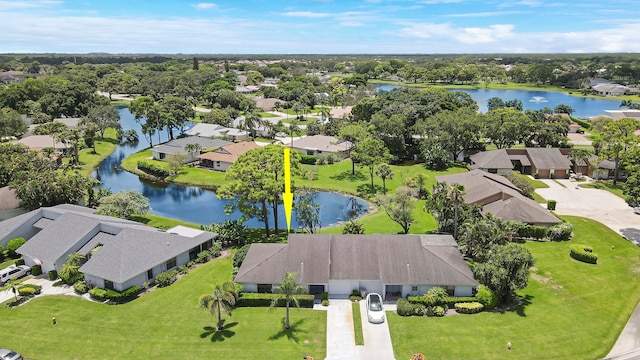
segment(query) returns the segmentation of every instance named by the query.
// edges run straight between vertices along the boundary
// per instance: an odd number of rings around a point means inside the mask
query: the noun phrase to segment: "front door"
[[[309,285],[309,294],[311,294],[315,296],[315,298],[321,298],[322,293],[325,291],[325,286],[323,285]]]

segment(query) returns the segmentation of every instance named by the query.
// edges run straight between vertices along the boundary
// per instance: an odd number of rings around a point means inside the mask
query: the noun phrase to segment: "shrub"
[[[446,300],[449,296],[445,289],[441,287],[434,287],[429,289],[425,296],[425,305],[429,306],[428,302],[432,302],[431,306],[432,305],[439,305],[446,304]]]
[[[88,292],[90,289],[90,287],[88,283],[84,281],[77,281],[77,282],[73,284],[73,287],[75,292],[80,294],[84,294]]]
[[[157,275],[155,280],[158,287],[165,287],[170,285],[174,283],[177,279],[178,271],[176,270],[172,270],[170,271],[166,271],[161,273]]]
[[[363,298],[359,295],[351,295],[350,297],[349,295],[349,300],[353,302],[361,301],[362,299]]]
[[[584,262],[593,264],[597,264],[597,260],[598,258],[597,254],[593,253],[593,249],[589,246],[577,244],[570,247],[570,256],[576,260]]]
[[[22,288],[30,288],[34,290],[34,294],[37,295],[41,293],[41,286],[33,284],[23,284],[25,285],[21,285],[19,289]]]
[[[200,263],[205,263],[210,260],[211,255],[209,251],[207,250],[199,252],[195,260],[195,262]]]
[[[188,273],[189,268],[188,267],[187,265],[180,265],[177,269],[178,273],[183,275]]]
[[[94,288],[88,291],[91,298],[92,298],[99,301],[103,301],[107,300],[107,290],[99,288]]]
[[[225,220],[225,221],[212,225],[212,231],[218,234],[218,240],[222,242],[227,242],[233,245],[244,245],[248,237],[247,232],[247,227],[243,224],[243,220]],[[214,246],[215,249],[215,243]]]
[[[273,300],[279,298],[276,304],[277,307],[283,307],[287,304],[281,294],[259,293],[241,293],[235,307],[270,307]],[[309,294],[293,295],[298,300],[300,308],[313,308],[314,300],[314,296]],[[291,302],[290,306],[294,306]]]
[[[554,173],[550,173],[550,179],[554,179],[555,177]],[[552,210],[551,208],[550,210]]]
[[[239,268],[244,260],[249,249],[250,245],[251,244],[246,244],[236,251],[236,252],[233,259],[233,266],[237,268]]]
[[[137,165],[138,169],[146,173],[157,177],[161,177],[164,178],[170,175],[170,171],[159,166],[149,162],[143,161],[138,161]]]
[[[20,266],[25,264],[25,262],[23,258],[20,258],[16,260],[15,263],[16,266]]]
[[[317,160],[317,159],[315,156],[311,155],[303,155],[305,154],[301,155],[301,163],[304,164],[311,165],[315,165]]]
[[[361,296],[360,291],[356,289],[353,289],[351,293],[351,296]]]
[[[476,297],[477,301],[483,305],[486,310],[491,310],[495,307],[497,302],[497,298],[493,292],[487,287],[483,285],[480,285],[476,293]]]
[[[26,297],[34,296],[35,294],[35,289],[28,287],[22,287],[18,288],[18,294],[21,296],[28,296]]]
[[[548,228],[546,232],[546,235],[550,241],[568,241],[572,235],[573,225],[564,221],[563,223],[558,224]]]
[[[547,202],[547,206],[548,210],[555,210],[556,208],[556,200],[548,200]]]
[[[329,306],[329,300],[325,299],[326,300],[322,300],[321,304],[323,305],[321,306]]]
[[[328,300],[328,294],[329,296],[328,292],[323,292],[321,296],[321,298],[324,302],[324,300]]]
[[[221,255],[222,245],[220,242],[214,242],[213,245],[208,251],[211,257],[215,258],[220,256]]]
[[[463,314],[473,314],[478,313],[482,311],[484,307],[481,303],[477,302],[472,302],[470,303],[457,303],[454,305],[457,312]]]
[[[192,261],[189,261],[186,265],[189,269],[193,268],[195,266],[196,262]]]
[[[449,307],[453,307],[455,304],[460,303],[469,303],[476,302],[479,300],[475,297],[447,297],[444,304],[445,304]]]
[[[57,279],[58,277],[57,271],[55,270],[50,270],[48,273],[49,280],[53,281]]]
[[[318,156],[316,159],[315,165],[325,165],[326,161],[326,158],[322,156]]]
[[[416,303],[412,303],[407,300],[403,298],[397,299],[397,314],[401,316],[420,316],[424,315],[424,305]]]
[[[14,238],[7,243],[6,248],[7,255],[12,258],[14,258],[18,256],[18,255],[15,251],[20,247],[26,243],[26,240],[23,238]]]
[[[441,306],[437,305],[439,306],[428,307],[426,313],[427,316],[443,317],[448,309],[446,305],[445,306]]]
[[[35,265],[31,267],[31,271],[32,275],[37,276],[42,274],[42,270],[41,265]]]
[[[538,173],[537,172],[534,174],[534,178],[536,179],[540,179],[538,178],[540,177]]]
[[[335,162],[335,155],[333,154],[328,154],[326,158],[327,164],[331,165],[332,164]]]
[[[517,236],[521,238],[532,239],[540,240],[545,238],[547,235],[547,227],[541,226],[536,226],[528,224],[524,224],[519,227],[518,231]]]

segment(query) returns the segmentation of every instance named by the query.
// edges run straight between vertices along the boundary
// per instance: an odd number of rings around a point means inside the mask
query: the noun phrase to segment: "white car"
[[[0,360],[23,360],[23,357],[19,354],[11,350],[2,348],[4,349],[0,349]]]
[[[368,321],[372,323],[383,323],[385,320],[385,312],[383,307],[382,298],[379,294],[375,293],[371,293],[366,296],[366,301],[367,313]]]
[[[16,266],[12,265],[8,267],[0,270],[0,285],[3,285],[10,280],[16,279],[25,275],[29,275],[31,272],[31,267],[24,265]]]

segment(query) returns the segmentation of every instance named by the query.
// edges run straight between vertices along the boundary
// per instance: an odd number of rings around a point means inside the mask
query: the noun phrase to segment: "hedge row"
[[[96,288],[89,290],[89,293],[92,298],[99,301],[103,301],[108,300],[112,302],[119,303],[124,303],[135,299],[140,291],[140,289],[137,285],[129,288],[122,292],[115,291],[115,290]]]
[[[566,241],[570,239],[572,235],[573,226],[569,223],[564,222],[550,227],[528,225],[530,224],[522,224],[518,230],[517,236],[520,238],[541,240],[558,241]]]
[[[471,302],[467,303],[457,303],[455,304],[455,308],[458,313],[465,314],[473,314],[478,313],[482,311],[484,307],[481,303],[477,302]]]
[[[399,298],[396,303],[397,307],[397,314],[400,316],[424,316],[424,305],[421,303],[413,303],[409,300],[403,298]],[[417,298],[416,296],[411,298]]]
[[[31,296],[40,294],[41,290],[41,286],[38,285],[26,284],[24,285],[23,285],[18,288],[18,292],[20,296]]]
[[[237,302],[236,303],[236,307],[270,307],[273,300],[282,296],[281,294],[259,293],[241,293]],[[314,300],[314,295],[303,294],[292,296],[297,299],[300,307],[305,308],[313,308]],[[280,298],[275,306],[282,307],[286,306],[284,298]],[[294,304],[290,303],[290,306],[295,306]]]
[[[166,177],[170,175],[169,171],[155,164],[144,161],[140,160],[142,161],[138,161],[137,166],[139,170],[157,177],[162,177],[162,178]]]
[[[571,120],[575,122],[581,126],[582,127],[586,129],[590,129],[591,124],[588,122],[583,120],[576,117],[571,117]]]
[[[479,300],[475,297],[447,297],[442,301],[434,305],[444,305],[453,306],[457,303],[467,303],[476,302]],[[425,300],[424,294],[420,296],[408,296],[407,299],[410,303],[415,304],[419,304],[427,306],[430,305]]]
[[[570,247],[570,256],[576,260],[584,262],[593,264],[597,264],[597,260],[598,258],[597,254],[593,253],[592,247],[584,245],[577,244]]]
[[[317,160],[317,157],[312,155],[306,155],[302,154],[301,157],[301,161],[299,161],[303,164],[311,165],[315,165]]]
[[[31,271],[32,275],[37,276],[42,274],[42,272],[41,265],[35,265],[31,267]]]

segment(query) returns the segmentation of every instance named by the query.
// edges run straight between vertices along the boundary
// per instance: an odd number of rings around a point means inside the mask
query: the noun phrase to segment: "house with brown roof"
[[[482,206],[481,214],[485,215],[491,213],[495,216],[508,221],[517,221],[534,225],[549,226],[562,222],[535,201],[524,196],[521,190],[504,177],[477,169],[464,173],[437,176],[435,181],[450,184],[457,183],[464,186],[465,193],[463,197],[466,204]]]
[[[472,169],[480,169],[490,173],[499,174],[506,174],[515,169],[523,174],[534,176],[541,178],[565,178],[572,167],[572,162],[557,148],[532,148],[516,149],[512,148],[510,149],[501,149],[482,152],[470,156],[471,164]]]
[[[334,107],[330,110],[329,117],[332,119],[339,119],[348,118],[351,114],[352,108],[354,107],[350,106],[343,106],[341,107]]]
[[[299,151],[305,155],[325,156],[329,154],[337,154],[342,155],[351,148],[352,144],[348,141],[342,140],[332,136],[320,135],[314,135],[312,136],[307,136],[299,138],[293,141],[291,148]]]
[[[457,248],[457,244],[451,235],[356,235],[290,234],[287,243],[258,243],[252,244],[234,280],[243,285],[243,292],[272,292],[274,286],[279,284],[285,272],[297,272],[296,282],[307,288],[308,293],[317,295],[327,291],[331,297],[348,297],[353,290],[364,290],[381,294],[385,298],[391,296],[419,295],[426,293],[431,287],[440,286],[444,288],[453,296],[470,296],[477,284],[470,269]]]
[[[276,103],[282,103],[286,102],[276,98],[256,98],[258,99],[254,99],[257,108],[261,109],[263,111],[273,111],[276,105]]]
[[[71,149],[71,145],[58,141],[50,135],[31,135],[12,142],[22,144],[26,146],[31,150],[40,151],[45,148],[53,148],[60,151],[64,152]]]
[[[260,147],[256,142],[239,142],[223,146],[213,151],[201,154],[197,157],[201,162],[201,166],[224,172],[232,165],[233,165],[239,156],[249,151]]]

